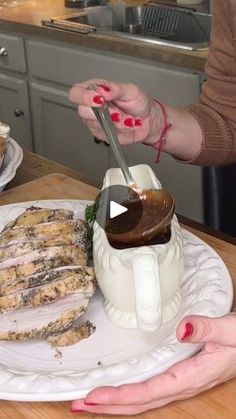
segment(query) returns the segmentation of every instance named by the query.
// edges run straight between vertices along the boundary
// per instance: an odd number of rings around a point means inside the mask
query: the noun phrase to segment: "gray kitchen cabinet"
[[[75,169],[93,179],[97,181],[102,181],[105,172],[109,166],[109,149],[101,142],[96,142],[87,128],[78,117],[76,108],[68,101],[68,89],[63,90],[32,82],[30,85],[30,91],[32,110],[33,133],[34,139],[35,152]]]
[[[27,81],[14,77],[4,74],[0,73],[0,121],[1,121],[9,125],[11,129],[11,136],[18,142],[20,146],[27,149],[32,150],[31,128],[29,103],[28,96],[28,90]]]

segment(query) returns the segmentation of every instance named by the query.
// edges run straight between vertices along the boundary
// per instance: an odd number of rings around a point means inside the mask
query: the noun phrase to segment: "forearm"
[[[209,52],[207,66],[206,65],[207,79],[203,86],[199,104],[189,105],[185,107],[200,129],[202,133],[202,143],[201,148],[197,154],[191,158],[191,163],[205,166],[230,164],[236,161],[236,88],[235,45],[236,31],[234,21],[234,17],[236,14],[236,4],[235,0],[228,0],[224,2],[220,0],[215,0],[212,27],[211,47]],[[198,133],[193,130],[189,132],[189,141],[196,141],[195,135]]]
[[[204,83],[200,99],[200,103],[187,106],[183,108],[175,108],[166,106],[168,121],[172,126],[167,133],[167,140],[163,150],[169,153],[178,159],[185,160],[194,164],[206,166],[213,165],[221,165],[230,164],[236,161],[236,90],[235,47],[236,31],[233,17],[236,15],[236,4],[235,0],[228,0],[224,2],[220,0],[215,0],[214,14],[213,18],[212,27],[211,47],[206,68],[207,74],[207,82]]]
[[[203,140],[203,136],[201,128],[196,118],[187,110],[181,107],[174,107],[165,105],[164,104],[168,123],[170,126],[166,132],[165,141],[163,145],[162,150],[176,158],[186,161],[190,161],[196,158],[200,152]],[[156,131],[153,135],[151,143],[154,144],[160,137],[164,121],[162,112],[159,104],[154,102],[154,111],[155,116],[152,116],[160,123],[154,124]]]

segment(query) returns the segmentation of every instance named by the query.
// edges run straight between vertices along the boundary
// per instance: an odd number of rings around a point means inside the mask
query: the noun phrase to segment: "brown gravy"
[[[148,240],[146,236],[143,236],[143,232],[152,231],[156,226],[165,216],[168,202],[159,197],[156,190],[145,191],[146,199],[136,199],[121,203],[129,210],[117,217],[110,219],[108,219],[106,224],[105,229],[109,243],[114,247],[120,249],[135,247],[143,245],[151,245],[167,243],[170,239],[171,235],[171,230],[170,225],[165,226],[157,235]],[[131,230],[128,226],[133,225],[134,218],[137,221],[135,226]]]
[[[171,229],[169,225],[166,229],[167,230],[157,237],[145,243],[146,246],[157,245],[164,244],[170,241],[171,235]],[[107,235],[108,240],[110,245],[115,248],[118,249],[126,249],[141,246],[145,244],[139,243],[131,243],[129,244],[121,243],[118,241],[114,241]]]

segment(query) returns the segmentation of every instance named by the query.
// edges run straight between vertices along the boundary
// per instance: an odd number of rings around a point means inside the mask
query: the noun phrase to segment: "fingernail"
[[[97,95],[93,97],[93,99],[94,103],[99,104],[104,104],[104,100],[102,96],[99,96]]]
[[[97,406],[98,404],[99,403],[88,402],[84,401],[84,404],[87,406]]]
[[[113,122],[120,122],[120,114],[117,112],[111,114],[111,118]]]
[[[143,122],[140,118],[136,118],[138,119],[135,119],[135,126],[142,126]]]
[[[97,84],[97,86],[101,87],[104,91],[109,92],[112,90],[107,86],[102,84]]]
[[[129,127],[133,127],[133,119],[131,118],[126,118],[124,121],[124,125],[128,126]]]
[[[79,409],[78,410],[74,409],[73,409],[72,408],[70,412],[73,413],[84,413],[87,411]]]
[[[186,323],[185,326],[185,330],[184,334],[181,339],[181,341],[185,340],[190,337],[193,333],[194,329],[193,325],[190,323]]]

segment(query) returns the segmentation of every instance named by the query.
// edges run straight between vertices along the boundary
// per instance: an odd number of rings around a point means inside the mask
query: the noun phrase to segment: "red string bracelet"
[[[168,130],[171,126],[172,125],[168,123],[167,118],[167,114],[164,106],[160,102],[155,99],[153,100],[160,106],[163,116],[163,126],[159,139],[154,143],[149,145],[157,149],[157,156],[155,162],[159,163],[158,162],[160,161],[160,157],[163,145],[164,144],[166,144],[166,134]]]

